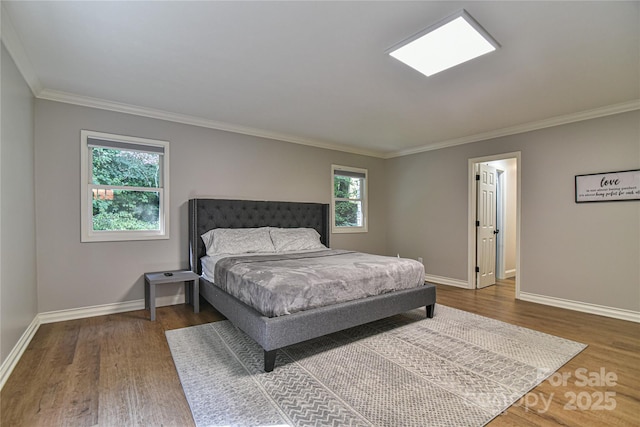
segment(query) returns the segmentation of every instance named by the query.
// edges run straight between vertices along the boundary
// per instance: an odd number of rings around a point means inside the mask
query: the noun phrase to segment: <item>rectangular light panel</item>
[[[499,45],[466,11],[462,10],[419,33],[397,45],[388,51],[390,55],[427,76],[432,75],[498,49]]]

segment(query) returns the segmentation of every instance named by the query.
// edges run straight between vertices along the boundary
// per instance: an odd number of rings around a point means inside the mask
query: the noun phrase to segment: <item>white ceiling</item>
[[[381,2],[176,2],[39,2],[3,1],[3,40],[37,97],[124,111],[307,144],[338,148],[385,158],[527,130],[597,115],[640,108],[640,2]],[[427,78],[384,53],[390,47],[463,7],[503,46],[495,52]]]

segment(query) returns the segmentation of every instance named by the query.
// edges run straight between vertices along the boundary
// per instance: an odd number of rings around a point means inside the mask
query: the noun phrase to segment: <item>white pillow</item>
[[[238,228],[234,229],[226,228],[220,228],[211,230],[201,236],[207,250],[207,255],[222,254],[263,253],[276,252],[270,236],[268,227],[262,227],[260,228]]]
[[[285,251],[293,251],[315,249],[327,249],[320,241],[320,235],[314,228],[270,228],[271,239],[276,251],[280,252]]]
[[[201,237],[204,243],[206,250],[207,255],[211,255],[213,252],[213,247],[212,249],[213,241],[213,233],[215,229],[212,229],[201,235]]]

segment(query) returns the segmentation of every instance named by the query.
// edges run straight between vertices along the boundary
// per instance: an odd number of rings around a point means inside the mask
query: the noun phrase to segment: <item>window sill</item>
[[[367,227],[332,227],[332,233],[337,234],[358,233],[364,233],[368,232]]]
[[[81,243],[96,242],[107,242],[130,241],[155,240],[168,240],[170,237],[167,233],[161,234],[137,233],[133,232],[115,232],[113,233],[95,234],[89,235],[83,234],[81,237]]]

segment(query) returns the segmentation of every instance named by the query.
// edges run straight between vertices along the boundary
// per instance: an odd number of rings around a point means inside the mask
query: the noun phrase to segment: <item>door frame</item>
[[[496,212],[497,216],[496,225],[496,229],[504,231],[505,227],[505,213],[506,203],[505,180],[505,171],[498,169],[497,172],[497,189],[496,193],[497,199],[497,208]],[[505,272],[505,253],[504,249],[505,243],[505,232],[499,232],[496,236],[496,279],[504,279],[506,275]]]
[[[475,285],[477,289],[488,287],[496,284],[498,240],[500,236],[498,230],[498,207],[500,203],[498,199],[498,169],[489,162],[475,163],[476,185],[476,192],[478,196],[476,202],[476,264]],[[480,195],[481,190],[485,196]]]
[[[476,164],[495,160],[516,159],[517,190],[516,199],[516,275],[515,298],[520,299],[521,275],[520,251],[521,229],[521,152],[519,151],[487,156],[468,159],[468,280],[467,287],[470,289],[476,289],[476,224],[477,215],[476,208],[477,201],[476,170]]]

